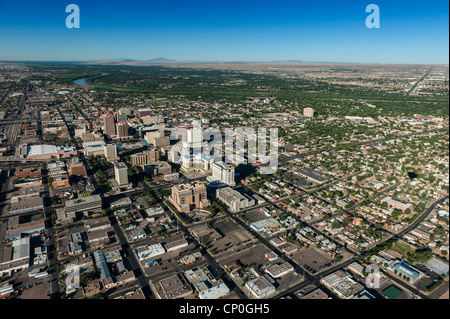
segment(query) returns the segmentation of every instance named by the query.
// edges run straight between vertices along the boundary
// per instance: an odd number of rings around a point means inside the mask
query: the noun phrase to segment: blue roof
[[[408,264],[404,262],[402,262],[395,265],[394,268],[395,269],[402,274],[407,276],[411,278],[411,281],[415,281],[420,275],[421,274],[414,269]]]

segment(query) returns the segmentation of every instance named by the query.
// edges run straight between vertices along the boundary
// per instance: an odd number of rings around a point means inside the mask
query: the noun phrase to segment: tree
[[[80,283],[84,286],[86,286],[88,282],[92,279],[93,279],[93,274],[90,272],[83,272],[80,276]]]

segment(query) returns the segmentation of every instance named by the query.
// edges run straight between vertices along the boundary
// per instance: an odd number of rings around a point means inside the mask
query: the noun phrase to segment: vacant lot
[[[242,219],[247,223],[250,225],[251,224],[260,220],[262,220],[268,218],[265,214],[261,212],[259,208],[257,209],[251,210],[243,213],[244,215]]]
[[[324,253],[320,251],[313,247],[294,253],[291,257],[291,259],[304,268],[309,272],[313,274],[319,272],[332,264],[332,259]]]
[[[404,242],[399,240],[399,241],[395,243],[392,247],[392,251],[393,250],[399,253],[403,256],[406,257],[407,255],[407,253],[411,253],[411,254],[415,252],[415,249],[410,245]]]
[[[223,237],[217,240],[211,239],[206,242],[210,248],[213,254],[220,253],[225,251],[233,247],[239,246],[241,244],[250,242],[253,238],[253,236],[234,222],[227,218],[227,219],[220,221],[214,222],[211,226]]]

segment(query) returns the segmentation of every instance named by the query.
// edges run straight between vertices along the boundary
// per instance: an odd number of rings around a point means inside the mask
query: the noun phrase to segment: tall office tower
[[[190,144],[190,147],[201,147],[201,146],[203,139],[203,132],[199,121],[194,121],[193,124],[193,128],[188,130],[187,139]]]
[[[119,186],[128,184],[128,169],[126,165],[122,162],[120,162],[114,164],[115,179],[117,182]]]
[[[129,136],[128,131],[128,125],[126,121],[121,121],[116,125],[117,129],[117,137],[122,138],[127,137]]]
[[[103,123],[104,133],[109,136],[115,136],[116,134],[116,130],[114,118],[114,115],[110,113],[106,113],[108,114],[103,115]]]
[[[310,117],[314,117],[315,111],[313,108],[307,107],[309,108],[304,108],[303,113],[304,116]]]
[[[151,150],[147,150],[143,152],[147,155],[147,163],[151,163],[160,161],[161,157],[161,150],[159,149],[155,149]]]
[[[153,113],[154,112],[150,109],[139,109],[138,112],[139,119],[142,119],[142,117],[152,115]]]
[[[203,208],[209,206],[210,202],[207,198],[206,186],[199,182],[192,182],[194,183],[176,185],[172,187],[172,193],[169,200],[175,207],[178,211],[187,213],[193,208]]]
[[[119,110],[119,114],[122,115],[126,115],[130,116],[131,114],[131,109],[127,108],[123,108]]]
[[[128,115],[126,114],[117,114],[117,122],[126,121],[128,120]]]
[[[216,162],[213,164],[212,171],[212,176],[208,177],[208,181],[219,181],[223,183],[227,184],[231,186],[235,186],[236,185],[235,180],[235,168],[232,166],[223,162]]]
[[[117,153],[117,146],[114,144],[108,144],[104,146],[104,152],[105,156],[108,160],[118,158]]]

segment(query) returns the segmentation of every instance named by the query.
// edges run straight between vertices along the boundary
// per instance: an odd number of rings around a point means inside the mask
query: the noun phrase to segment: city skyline
[[[364,23],[368,15],[364,10],[371,2],[334,3],[330,1],[312,4],[297,1],[263,2],[247,1],[243,4],[232,1],[225,4],[207,1],[159,3],[154,1],[121,3],[116,1],[106,3],[92,3],[80,0],[75,2],[80,7],[80,29],[68,29],[65,24],[68,14],[64,11],[69,2],[47,1],[45,6],[29,1],[19,4],[8,1],[0,1],[0,61],[106,61],[119,59],[148,60],[160,57],[176,61],[221,62],[243,61],[250,62],[292,61],[319,62],[396,64],[448,64],[448,3],[441,1],[430,1],[425,4],[418,1],[376,2],[380,9],[380,29],[368,29]]]

